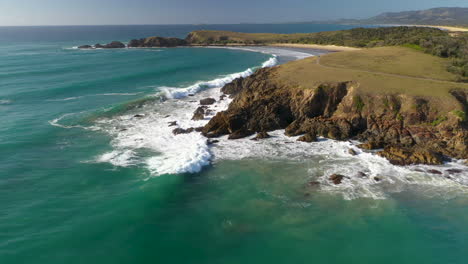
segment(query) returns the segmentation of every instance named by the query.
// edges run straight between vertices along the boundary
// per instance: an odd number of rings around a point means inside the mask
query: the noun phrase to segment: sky
[[[221,24],[294,22],[324,20],[344,18],[366,18],[385,12],[428,9],[434,7],[468,7],[468,0],[309,0],[0,0],[0,26],[35,25],[116,25],[139,24]]]

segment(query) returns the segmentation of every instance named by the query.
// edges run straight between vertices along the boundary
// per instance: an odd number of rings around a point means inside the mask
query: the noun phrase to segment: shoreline
[[[334,52],[343,51],[353,51],[361,50],[363,49],[359,48],[344,46],[328,45],[310,44],[305,44],[285,43],[278,43],[274,44],[268,44],[264,46],[266,46],[290,48],[298,48],[313,49],[317,50],[336,51]]]
[[[436,28],[450,32],[468,32],[468,27],[452,26],[431,25],[426,25],[408,24],[404,25],[394,24],[388,24],[385,26],[406,26],[421,27]]]

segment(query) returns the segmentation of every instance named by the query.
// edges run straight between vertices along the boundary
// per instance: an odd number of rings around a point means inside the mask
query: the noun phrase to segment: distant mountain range
[[[325,21],[329,22],[343,24],[399,24],[404,25],[408,24],[421,25],[425,25],[468,26],[468,8],[456,7],[442,7],[425,10],[397,12],[388,12],[366,19],[343,19],[332,21]],[[323,23],[324,21],[317,21],[313,23]]]

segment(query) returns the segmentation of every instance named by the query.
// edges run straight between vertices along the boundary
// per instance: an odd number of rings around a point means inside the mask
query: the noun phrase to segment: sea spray
[[[109,119],[98,120],[96,124],[115,137],[112,141],[113,151],[106,153],[96,158],[96,162],[108,162],[116,166],[125,167],[144,163],[153,175],[184,173],[197,173],[205,166],[210,164],[212,155],[207,143],[207,139],[199,133],[194,133],[174,135],[172,131],[177,127],[184,128],[204,126],[217,112],[226,110],[231,100],[227,98],[221,100],[221,87],[237,78],[250,76],[257,68],[272,67],[278,63],[277,57],[273,56],[258,67],[250,68],[242,72],[231,74],[209,81],[198,82],[186,88],[160,87],[159,89],[166,99],[156,105],[159,110],[155,112],[145,108],[144,115],[126,114]],[[210,114],[203,120],[191,120],[194,110],[199,106],[197,101],[205,97],[216,98],[216,103],[210,106]],[[155,152],[149,157],[138,155],[140,149],[147,149]],[[177,126],[169,126],[173,121],[177,122]]]

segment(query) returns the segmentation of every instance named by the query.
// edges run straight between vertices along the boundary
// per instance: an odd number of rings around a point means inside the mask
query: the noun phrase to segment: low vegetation
[[[438,58],[413,49],[400,47],[384,47],[355,51],[332,53],[321,56],[319,65],[317,62],[317,57],[313,57],[298,61],[288,63],[281,66],[277,71],[277,81],[284,85],[289,84],[307,89],[315,89],[318,84],[326,83],[354,81],[359,84],[355,87],[357,97],[353,98],[353,103],[357,109],[365,109],[367,103],[358,99],[370,95],[383,96],[377,104],[397,114],[403,107],[389,97],[384,96],[405,95],[426,100],[437,106],[438,110],[446,114],[452,111],[457,116],[462,116],[463,108],[455,97],[451,95],[451,91],[461,89],[468,89],[468,84],[452,82],[456,77],[453,73],[448,72],[445,66],[450,63],[449,59]],[[409,109],[415,105],[408,105],[404,106]]]
[[[249,33],[241,33],[222,31],[196,31],[191,33],[187,38],[189,43],[197,45],[265,45],[279,43],[310,44],[348,46],[362,48],[368,48],[388,46],[403,46],[418,50],[443,58],[451,58],[451,63],[447,66],[449,71],[457,75],[458,81],[468,82],[468,34],[464,33],[452,34],[435,28],[413,27],[384,27],[380,28],[358,28],[349,30],[325,32],[313,33],[289,34]]]

